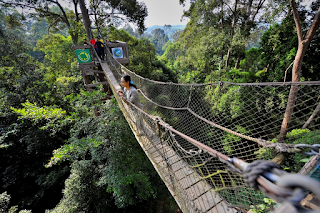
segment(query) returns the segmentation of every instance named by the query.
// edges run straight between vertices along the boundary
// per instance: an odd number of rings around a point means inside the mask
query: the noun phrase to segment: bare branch
[[[53,1],[55,0],[46,0],[53,3],[57,5],[61,11],[63,15],[63,19],[64,21],[67,25],[70,30],[71,26],[68,19],[66,14],[65,11],[61,5],[58,1],[59,0]]]
[[[290,4],[293,14],[296,26],[297,30],[296,28],[297,31],[299,43],[303,42],[302,41],[302,31],[300,21],[299,15],[296,7],[295,0],[290,0]]]
[[[314,111],[307,121],[303,126],[302,129],[306,129],[311,122],[318,113],[320,110],[320,103],[319,103]]]
[[[234,12],[230,6],[226,3],[224,1],[224,3],[229,9],[233,14]]]
[[[284,81],[285,83],[286,81],[287,71],[288,71],[290,67],[294,64],[294,60],[288,67],[285,72]]]
[[[48,26],[47,31],[47,32],[49,36],[51,26],[52,26],[58,22],[61,17],[58,17],[55,21]]]
[[[265,2],[267,0],[260,0],[256,10],[253,16],[252,17],[251,21],[255,21],[254,20],[259,11],[262,7],[262,6]]]
[[[304,40],[305,40],[307,44],[310,43],[316,31],[319,27],[320,21],[320,6],[319,8],[316,15],[315,16],[312,24]]]
[[[56,17],[58,17],[62,18],[61,15],[47,10],[44,10],[41,8],[29,5],[18,3],[9,3],[7,2],[3,3],[3,1],[0,2],[6,5],[17,6],[19,6],[25,8],[33,9],[40,12],[41,13],[45,14],[43,15],[48,15]]]

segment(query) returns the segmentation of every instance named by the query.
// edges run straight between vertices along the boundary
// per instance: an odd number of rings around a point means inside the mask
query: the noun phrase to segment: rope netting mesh
[[[319,135],[319,118],[316,116],[307,127],[306,134],[293,134],[297,129],[301,129],[316,108],[320,101],[320,82],[303,82],[295,84],[299,89],[288,131],[289,135],[285,141],[277,144],[277,140],[286,108],[291,85],[287,83],[271,83],[239,84],[224,82],[208,84],[186,84],[166,83],[154,81],[141,77],[120,64],[113,58],[111,54],[107,52],[107,63],[119,83],[122,74],[129,74],[139,90],[144,113],[139,113],[143,123],[142,129],[149,141],[153,141],[153,135],[160,135],[161,141],[155,142],[156,151],[166,160],[166,174],[162,178],[167,177],[167,185],[180,188],[180,198],[186,203],[188,211],[193,208],[196,213],[197,209],[193,206],[198,202],[214,202],[218,212],[229,212],[236,208],[242,208],[248,210],[253,206],[264,203],[265,195],[246,186],[240,174],[234,172],[223,162],[180,136],[165,128],[160,128],[151,116],[156,117],[163,121],[176,130],[230,157],[237,157],[249,163],[261,158],[261,153],[266,152],[264,146],[275,151],[287,151],[293,148],[293,143],[306,143],[306,140],[317,142]],[[189,192],[190,186],[197,184],[198,179],[189,177],[189,186],[184,186],[180,180],[190,176],[187,169],[183,174],[179,174],[170,161],[170,151],[175,153],[193,171],[199,176],[201,181],[205,181],[216,194],[211,198],[205,193],[204,186],[199,186],[198,192]],[[137,119],[130,106],[125,106],[133,122]],[[210,207],[199,208],[203,212],[210,211]]]

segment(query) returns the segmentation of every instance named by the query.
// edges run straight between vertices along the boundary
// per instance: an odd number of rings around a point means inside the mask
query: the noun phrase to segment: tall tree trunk
[[[238,0],[235,1],[235,2],[233,14],[233,19],[232,23],[231,32],[230,44],[228,50],[225,66],[225,70],[227,70],[228,65],[230,57],[231,52],[232,44],[231,45],[233,38],[234,34],[234,30],[237,17],[237,8]]]
[[[252,6],[253,0],[249,0],[248,3],[247,8],[247,12],[246,10],[247,14],[246,13],[247,17],[245,21],[245,30],[248,30],[248,22],[250,21],[250,17],[252,12]]]
[[[78,2],[80,1],[76,0],[73,0],[75,13],[76,18],[76,22],[79,22],[80,21],[79,17],[78,8]]]
[[[300,73],[302,65],[303,58],[310,43],[316,31],[319,27],[320,19],[320,6],[312,24],[304,40],[302,37],[302,31],[299,16],[296,5],[294,0],[290,0],[290,4],[293,14],[296,26],[298,37],[298,50],[295,58],[293,67],[292,72],[292,82],[300,82]],[[290,91],[288,101],[283,121],[281,127],[278,142],[282,142],[285,140],[288,129],[295,103],[298,92],[298,86],[292,85]]]
[[[224,4],[223,0],[221,0],[221,6],[220,4],[221,8],[221,28],[223,32],[224,28],[224,21],[223,23],[224,15],[224,11],[223,4]]]
[[[78,0],[73,0],[74,5],[74,9],[76,18],[76,22],[79,22],[80,21],[79,17],[78,8],[77,10],[78,4]],[[79,34],[78,36],[78,32],[77,34],[76,32],[74,36],[77,38],[78,38]],[[90,40],[89,38],[88,42]]]
[[[96,13],[94,14],[95,20],[95,24],[97,28],[98,34],[99,36],[100,34],[100,24],[98,22],[97,14]]]
[[[85,27],[88,39],[89,39],[89,41],[91,40],[90,25],[90,21],[87,9],[85,5],[85,4],[84,0],[79,0],[79,2],[82,14],[83,20]]]

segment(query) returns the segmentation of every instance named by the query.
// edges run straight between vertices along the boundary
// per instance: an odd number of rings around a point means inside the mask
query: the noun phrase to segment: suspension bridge
[[[119,84],[122,74],[129,74],[137,86],[143,106],[142,110],[129,103],[125,103],[118,95],[114,96],[137,140],[183,212],[211,212],[228,213],[245,212],[263,203],[266,195],[245,185],[240,170],[231,164],[228,160],[236,157],[250,163],[262,158],[269,158],[274,152],[285,153],[292,153],[300,151],[292,144],[303,143],[307,140],[312,141],[318,141],[320,134],[319,127],[320,121],[316,111],[319,110],[320,82],[310,82],[288,83],[284,82],[256,83],[239,83],[221,82],[206,84],[182,84],[169,82],[165,83],[144,78],[131,71],[114,59],[111,53],[107,52],[105,61],[101,61],[91,46],[74,46],[74,49],[89,49],[93,58],[91,63],[79,64],[84,80],[84,84],[89,90],[98,85],[102,84],[109,97],[117,91],[122,89]],[[291,85],[297,86],[299,90],[286,140],[278,144],[277,139],[286,107]],[[300,173],[318,178],[320,173],[316,166],[318,156],[313,156],[309,162],[301,169]],[[135,113],[139,113],[144,125],[138,129]]]

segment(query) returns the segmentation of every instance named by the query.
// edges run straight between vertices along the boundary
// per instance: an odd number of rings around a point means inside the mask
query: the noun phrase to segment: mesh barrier
[[[139,90],[144,113],[137,110],[126,104],[117,97],[119,104],[125,111],[126,118],[130,120],[129,124],[137,133],[143,131],[138,137],[139,142],[158,172],[184,212],[235,212],[240,209],[248,210],[259,204],[263,204],[264,195],[244,185],[241,175],[232,172],[225,163],[191,143],[179,135],[159,126],[155,120],[161,120],[176,130],[230,157],[236,157],[244,160],[249,163],[258,159],[263,146],[277,142],[291,86],[287,83],[272,83],[238,84],[223,82],[208,84],[183,84],[156,82],[142,77],[129,70],[117,62],[110,53],[107,53],[107,63],[118,83],[123,74],[129,74]],[[319,104],[320,92],[319,88],[320,82],[302,82],[295,84],[299,90],[288,132],[297,129],[301,129]],[[283,142],[287,144],[296,143],[300,140],[302,144],[307,140],[315,141],[319,136],[319,119],[316,115],[308,126],[309,132],[305,139],[299,135],[289,137]],[[143,125],[137,125],[137,119],[142,119]],[[292,146],[283,146],[284,150]]]

